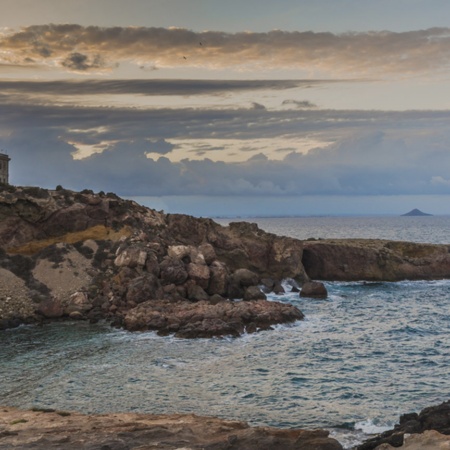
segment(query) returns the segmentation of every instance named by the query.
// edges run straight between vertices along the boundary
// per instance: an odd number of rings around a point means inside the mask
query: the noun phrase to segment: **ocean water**
[[[400,414],[415,411],[448,399],[450,388],[450,280],[387,283],[326,283],[330,295],[326,301],[303,299],[292,293],[270,298],[297,305],[307,318],[292,325],[279,325],[273,330],[238,338],[183,340],[172,337],[159,337],[153,333],[134,333],[113,329],[104,324],[91,325],[77,322],[26,327],[0,332],[0,404],[24,407],[48,407],[66,410],[78,410],[86,413],[120,411],[159,413],[183,412],[245,420],[255,425],[268,425],[280,427],[327,428],[348,448],[373,433],[393,426]],[[346,237],[371,226],[381,234],[372,237],[406,239],[415,241],[444,242],[450,218],[412,218],[402,235],[395,218],[383,218],[384,227],[376,226],[371,217],[364,228],[364,219],[310,218],[317,223],[307,230],[308,237],[328,237],[327,233],[337,233],[335,237]],[[305,230],[296,229],[302,219],[263,219],[262,228],[282,234],[301,235]],[[319,230],[317,221],[326,225]]]

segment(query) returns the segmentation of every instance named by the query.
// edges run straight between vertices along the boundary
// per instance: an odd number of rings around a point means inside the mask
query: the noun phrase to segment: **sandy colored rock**
[[[32,272],[34,277],[49,288],[53,297],[64,302],[68,302],[72,294],[78,291],[82,290],[88,286],[92,278],[89,274],[91,267],[91,261],[83,256],[75,249],[64,244],[57,244],[60,246],[65,246],[68,252],[63,255],[63,261],[56,263],[46,259],[40,259]]]
[[[30,290],[27,287],[24,281],[8,270],[0,268],[0,320],[9,320],[13,318],[21,317],[22,318],[33,317],[35,313],[35,306],[31,298]]]
[[[404,444],[400,447],[394,447],[388,444],[382,444],[374,450],[392,450],[396,448],[400,448],[404,450],[450,450],[450,437],[433,430],[423,432],[422,434],[416,434],[410,435],[405,438]]]
[[[269,427],[251,427],[245,422],[198,416],[193,414],[185,415],[178,414],[168,415],[133,414],[121,414],[83,415],[79,413],[26,411],[7,407],[0,407],[0,450],[22,449],[49,450],[57,449],[72,450],[148,450],[152,449],[173,450],[222,450],[299,450],[303,449],[328,450],[341,450],[342,446],[335,440],[329,437],[326,430],[314,430],[310,431],[298,429],[281,430]]]

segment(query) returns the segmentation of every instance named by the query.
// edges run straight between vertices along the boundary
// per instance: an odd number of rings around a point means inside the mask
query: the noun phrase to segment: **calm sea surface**
[[[152,333],[130,333],[99,324],[72,323],[54,324],[42,327],[26,327],[0,332],[0,404],[24,407],[45,407],[86,412],[126,411],[156,413],[187,412],[246,420],[253,424],[283,427],[326,427],[347,447],[363,439],[367,434],[391,427],[402,413],[413,411],[449,399],[450,392],[450,280],[386,283],[326,283],[331,296],[325,301],[306,300],[290,293],[275,299],[297,305],[305,314],[307,319],[290,326],[278,326],[275,330],[238,338],[187,340],[156,336]],[[450,217],[445,217],[401,218],[327,218],[251,219],[267,231],[301,238],[316,237],[369,237],[427,242],[450,242]]]

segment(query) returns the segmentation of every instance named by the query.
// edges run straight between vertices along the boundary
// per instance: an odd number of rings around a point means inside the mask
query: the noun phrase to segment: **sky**
[[[159,210],[203,216],[240,216],[402,214],[416,207],[431,214],[450,214],[450,2],[443,0],[227,0],[0,0],[0,149],[11,157],[10,184],[113,192]]]

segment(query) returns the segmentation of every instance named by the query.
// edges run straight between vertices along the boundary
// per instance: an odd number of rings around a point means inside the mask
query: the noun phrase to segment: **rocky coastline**
[[[313,299],[326,298],[326,291],[321,281],[341,280],[394,281],[406,279],[429,279],[450,278],[450,246],[375,240],[314,240],[302,241],[265,232],[253,224],[239,221],[224,228],[212,220],[155,211],[110,193],[74,192],[59,187],[53,190],[30,187],[3,186],[0,190],[0,330],[20,325],[69,320],[105,321],[131,331],[153,330],[162,335],[172,334],[180,338],[200,338],[243,335],[269,329],[274,325],[303,319],[303,313],[291,304],[266,300],[266,293],[283,294],[282,280],[288,280],[288,288]],[[59,448],[114,449],[130,448],[287,449],[337,449],[342,447],[324,431],[280,430],[250,427],[244,423],[192,416],[160,416],[122,415],[84,416],[77,413],[25,411],[4,407],[0,413],[0,448]],[[431,442],[446,442],[450,427],[422,426],[422,414],[401,419],[400,426],[379,440],[363,444],[357,450],[386,449],[402,445],[406,448],[417,448],[404,436],[419,433]],[[429,434],[431,429],[441,434]],[[147,444],[151,436],[155,443]]]
[[[315,298],[326,298],[326,292],[320,282],[338,280],[396,281],[404,279],[434,279],[450,277],[450,246],[376,240],[311,240],[303,241],[271,234],[259,229],[256,224],[237,222],[224,227],[209,219],[159,212],[120,198],[112,193],[75,192],[63,189],[49,190],[33,187],[3,186],[0,194],[0,329],[28,323],[56,320],[106,320],[114,325],[133,330],[154,330],[160,333],[192,338],[242,334],[267,329],[276,324],[292,322],[303,319],[301,311],[291,305],[265,300],[268,292],[283,294],[282,280],[290,280],[290,289],[303,288],[300,295]]]

